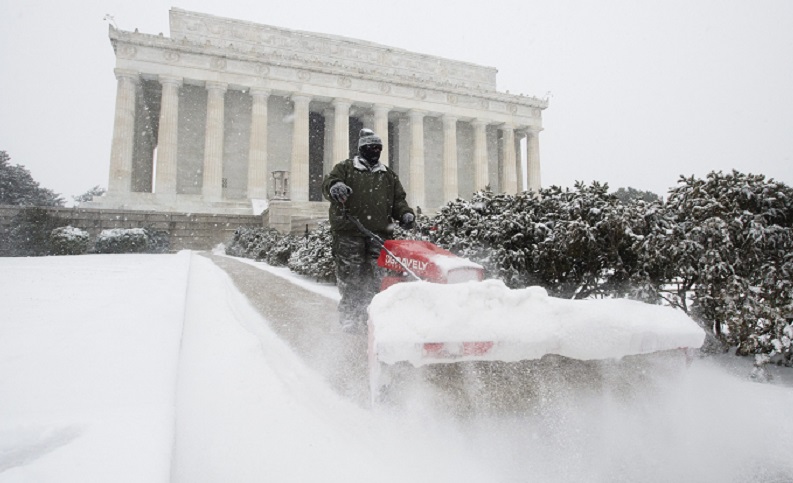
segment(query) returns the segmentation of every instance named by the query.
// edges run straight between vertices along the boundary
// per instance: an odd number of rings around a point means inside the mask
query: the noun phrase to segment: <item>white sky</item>
[[[13,163],[26,166],[37,181],[70,199],[96,185],[106,186],[115,100],[114,55],[108,38],[105,14],[113,15],[119,29],[169,35],[168,10],[173,7],[294,29],[342,35],[423,53],[497,67],[499,90],[542,97],[550,92],[550,106],[544,113],[544,131],[541,135],[542,185],[572,186],[576,180],[608,182],[612,189],[628,186],[664,195],[681,174],[703,176],[713,170],[757,172],[793,185],[793,1],[685,0],[644,1],[506,0],[497,3],[463,0],[454,3],[407,0],[380,2],[316,0],[265,1],[223,0],[140,1],[116,0],[0,0],[0,149],[9,152]]]

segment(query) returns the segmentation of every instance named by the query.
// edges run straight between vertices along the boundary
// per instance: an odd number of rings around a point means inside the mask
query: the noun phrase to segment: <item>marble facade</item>
[[[353,153],[360,127],[372,127],[385,141],[382,159],[397,171],[408,193],[408,203],[430,213],[456,197],[469,197],[475,191],[489,185],[494,191],[512,193],[540,188],[539,136],[546,100],[496,91],[496,68],[420,54],[350,38],[292,30],[171,8],[170,37],[118,30],[111,26],[109,36],[116,55],[117,92],[108,191],[97,205],[116,208],[205,213],[250,213],[253,200],[277,200],[311,211],[310,205],[322,203],[321,180],[334,164]]]

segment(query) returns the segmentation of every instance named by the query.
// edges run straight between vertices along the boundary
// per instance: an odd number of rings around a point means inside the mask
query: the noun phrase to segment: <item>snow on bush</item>
[[[225,251],[229,255],[263,261],[275,266],[286,266],[293,250],[293,237],[289,235],[283,235],[273,228],[254,228],[240,227],[235,232],[232,240]]]
[[[55,228],[50,234],[49,242],[52,254],[59,255],[79,255],[87,252],[90,244],[90,234],[84,230],[70,226]]]
[[[142,253],[147,251],[148,245],[148,237],[145,229],[139,228],[134,228],[126,229],[116,228],[103,230],[98,236],[95,242],[94,249],[95,253]]]
[[[551,296],[576,299],[629,297],[649,303],[670,305],[684,311],[699,321],[713,339],[743,355],[766,355],[757,360],[793,364],[793,188],[760,175],[713,172],[704,179],[682,178],[666,201],[635,198],[622,201],[609,192],[606,183],[577,184],[573,190],[550,186],[535,193],[497,194],[487,190],[475,193],[470,201],[459,199],[445,205],[435,217],[418,216],[416,231],[395,230],[395,238],[424,239],[484,266],[488,277],[499,279],[512,289],[541,285]],[[226,253],[288,265],[294,270],[321,280],[331,274],[330,236],[324,231],[301,240],[264,229],[253,230],[239,229]]]
[[[760,175],[733,173],[712,172],[705,179],[681,178],[677,187],[671,190],[663,212],[653,215],[650,232],[638,248],[643,264],[636,278],[645,280],[648,286],[671,304],[682,308],[701,321],[715,338],[741,355],[768,355],[757,360],[792,364],[793,350],[790,344],[790,323],[793,318],[793,191],[790,187]]]
[[[294,272],[312,277],[317,281],[328,282],[335,282],[335,267],[332,256],[331,235],[328,222],[322,222],[319,227],[297,241],[288,261],[288,267]]]

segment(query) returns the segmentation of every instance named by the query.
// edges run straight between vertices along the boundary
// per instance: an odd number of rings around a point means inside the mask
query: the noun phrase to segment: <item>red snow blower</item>
[[[482,266],[425,241],[405,240],[384,240],[364,227],[359,221],[345,212],[345,216],[383,248],[377,264],[389,271],[369,308],[368,337],[370,387],[373,404],[401,397],[399,379],[409,379],[422,372],[458,400],[477,401],[490,405],[495,401],[523,401],[549,380],[558,380],[565,368],[570,369],[570,378],[588,384],[602,379],[604,367],[624,369],[628,367],[636,374],[646,374],[650,355],[661,355],[661,360],[683,361],[704,342],[704,331],[683,312],[671,308],[622,299],[569,300],[550,297],[543,288],[509,289],[499,280],[485,280]]]

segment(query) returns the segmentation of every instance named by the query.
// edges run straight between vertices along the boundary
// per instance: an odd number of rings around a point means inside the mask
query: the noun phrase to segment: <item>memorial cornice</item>
[[[443,80],[452,79],[457,83],[469,88],[478,84],[487,89],[495,90],[496,72],[495,68],[408,51],[367,41],[334,35],[300,31],[172,8],[169,13],[171,36],[176,39],[185,39],[202,44],[207,42],[224,47],[232,47],[242,51],[257,54],[279,53],[287,57],[299,57],[303,62],[321,59],[331,64],[338,62],[359,67],[367,71],[387,67],[389,74],[423,76],[429,79],[436,77]]]
[[[112,25],[109,29],[111,42],[119,58],[132,59],[141,55],[141,49],[152,48],[162,51],[160,62],[166,65],[177,65],[184,62],[189,54],[211,57],[209,68],[247,75],[256,74],[268,77],[273,68],[290,68],[303,73],[302,83],[309,81],[313,73],[338,76],[334,87],[351,89],[353,80],[376,82],[381,94],[390,94],[394,87],[405,87],[413,89],[413,96],[418,99],[426,99],[429,91],[443,93],[444,102],[455,106],[465,98],[477,99],[480,108],[489,109],[488,101],[508,104],[507,109],[515,110],[519,105],[542,110],[548,107],[547,100],[528,96],[516,95],[473,87],[461,87],[450,82],[423,77],[418,75],[406,76],[373,68],[363,68],[359,65],[350,65],[337,60],[332,62],[319,57],[308,58],[296,54],[290,55],[276,50],[269,53],[244,51],[232,44],[226,46],[214,45],[210,39],[202,43],[184,38],[179,40],[162,36],[117,30]],[[241,72],[232,69],[229,61],[246,64],[250,67]]]
[[[257,51],[255,46],[247,50],[239,44],[215,45],[212,38],[207,37],[203,43],[186,37],[178,40],[164,36],[122,31],[109,26],[109,36],[117,57],[117,67],[138,70],[144,75],[180,72],[187,82],[191,79],[200,82],[223,79],[231,85],[254,88],[265,88],[277,93],[288,95],[296,91],[312,96],[318,100],[346,97],[356,98],[358,102],[402,106],[398,110],[418,108],[441,114],[453,114],[465,120],[481,116],[481,111],[488,112],[487,117],[499,123],[513,118],[520,124],[541,125],[541,111],[549,106],[547,100],[477,88],[462,87],[435,79],[416,76],[400,76],[389,72],[335,60],[303,56],[282,51],[269,54]],[[363,44],[367,42],[346,40]]]

